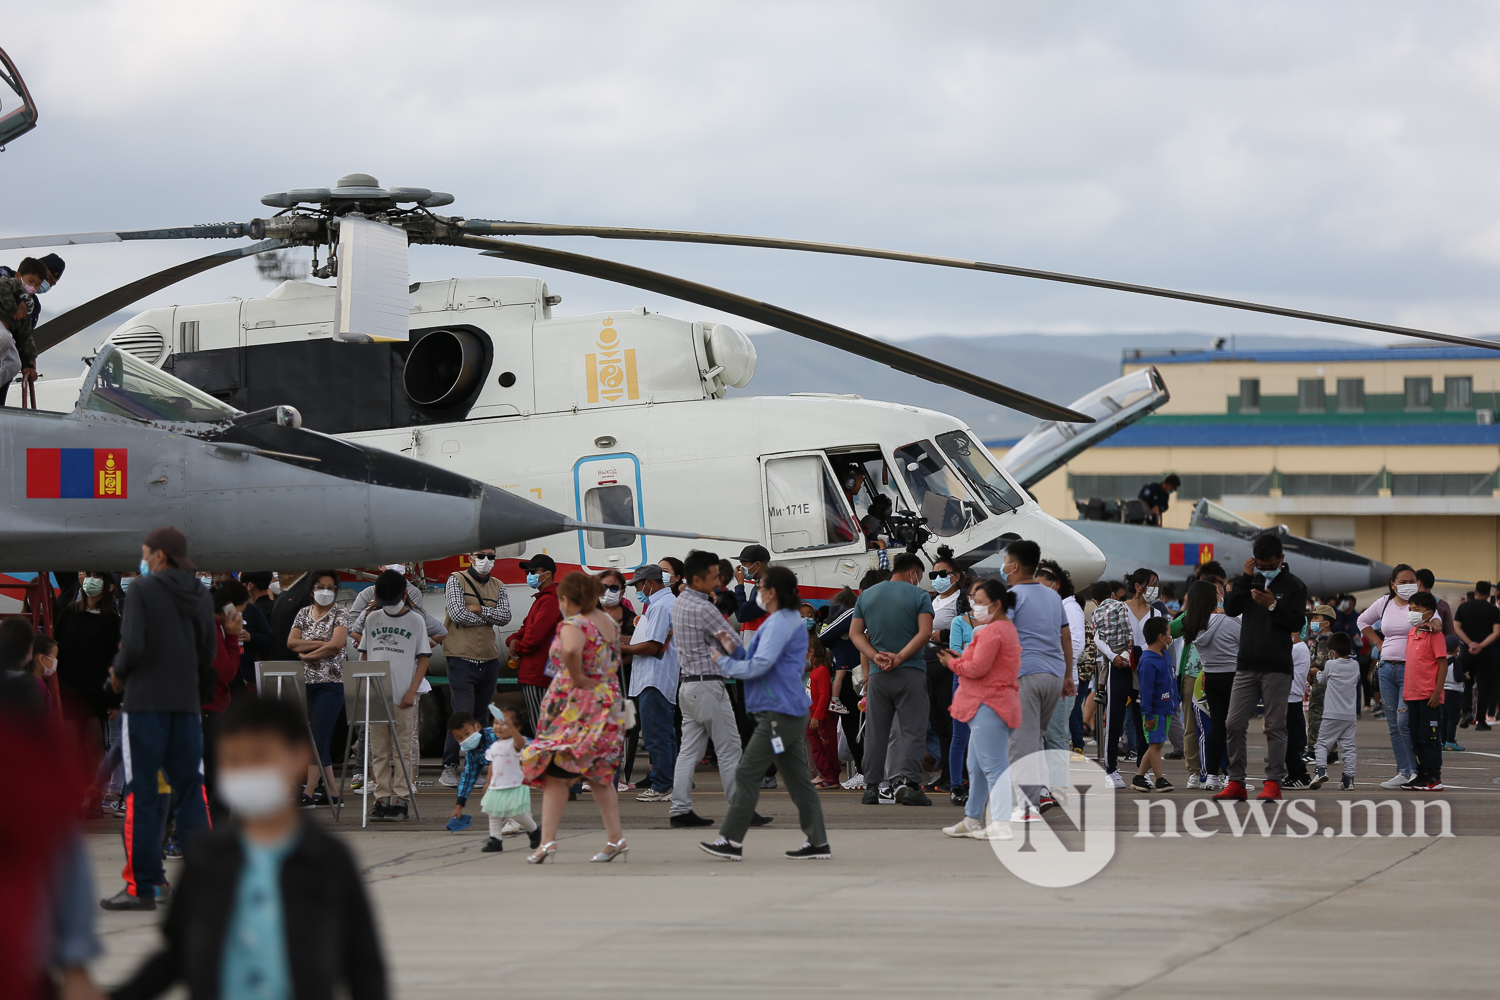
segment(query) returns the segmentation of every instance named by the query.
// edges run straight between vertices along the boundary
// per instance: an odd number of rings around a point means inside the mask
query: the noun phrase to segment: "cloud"
[[[1332,3],[1047,5],[826,3],[439,4],[382,2],[214,4],[137,0],[53,6],[8,17],[5,43],[41,107],[40,125],[0,157],[11,198],[0,226],[9,235],[244,219],[263,213],[261,193],[328,183],[352,170],[457,194],[453,212],[472,216],[747,232],[894,247],[1099,275],[1468,333],[1500,328],[1500,192],[1497,188],[1500,14],[1493,4]],[[558,244],[726,287],[880,336],[1175,329],[1309,333],[1307,324],[1010,278],[779,252],[574,240]],[[68,279],[48,296],[49,314],[211,246],[178,243],[70,249]],[[571,275],[543,274],[571,311],[641,304],[692,319],[711,314],[695,306]],[[249,262],[213,271],[146,300],[143,306],[265,293]],[[451,249],[414,248],[415,278],[492,273],[515,268]]]

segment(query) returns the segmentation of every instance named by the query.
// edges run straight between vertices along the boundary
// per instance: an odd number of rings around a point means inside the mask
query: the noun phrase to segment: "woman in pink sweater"
[[[949,713],[956,719],[968,723],[970,730],[967,761],[970,778],[970,791],[963,821],[942,831],[948,836],[987,840],[1013,839],[1009,818],[1012,803],[1008,752],[1011,730],[1022,722],[1017,682],[1021,656],[1018,632],[1005,613],[1015,605],[1015,597],[999,580],[985,580],[976,590],[972,615],[977,626],[973,640],[960,656],[943,649],[938,655],[959,680]],[[993,801],[990,815],[994,817],[987,825],[984,819],[986,805]],[[988,598],[987,606],[978,601]]]

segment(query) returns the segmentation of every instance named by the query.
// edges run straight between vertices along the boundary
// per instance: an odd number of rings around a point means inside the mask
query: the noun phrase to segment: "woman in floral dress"
[[[521,766],[527,785],[543,788],[542,845],[527,861],[541,864],[556,851],[556,832],[567,802],[569,786],[577,780],[588,780],[606,829],[607,847],[591,860],[605,863],[629,851],[620,824],[614,777],[621,758],[624,731],[623,700],[619,685],[619,630],[610,616],[598,606],[603,587],[598,579],[579,571],[567,575],[557,587],[558,600],[563,616],[549,653],[549,672],[554,675],[536,721],[537,737],[521,752]]]
[[[313,575],[311,596],[314,602],[298,611],[286,644],[304,662],[308,714],[316,744],[317,762],[309,766],[308,779],[302,795],[302,805],[324,805],[339,798],[332,794],[331,739],[345,697],[342,670],[351,617],[335,603],[339,587],[336,573],[331,570],[318,570]],[[320,777],[326,777],[327,792],[316,792]]]

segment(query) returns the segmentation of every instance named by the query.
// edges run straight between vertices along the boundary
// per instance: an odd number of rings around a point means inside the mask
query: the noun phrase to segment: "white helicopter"
[[[642,526],[688,523],[709,534],[763,539],[774,560],[796,569],[809,597],[825,597],[857,582],[878,558],[862,523],[879,495],[889,496],[891,512],[878,530],[892,543],[928,553],[940,541],[973,565],[1018,536],[1035,540],[1083,585],[1104,571],[1105,557],[1090,540],[1042,511],[956,418],[916,407],[822,394],[726,399],[727,387],[745,387],[755,372],[755,350],[750,339],[727,325],[670,319],[641,309],[554,318],[558,298],[535,278],[476,278],[407,284],[409,243],[440,243],[620,282],[764,322],[1049,420],[1087,425],[1094,418],[808,316],[678,278],[590,257],[496,239],[486,234],[575,235],[755,246],[885,258],[1087,284],[1495,348],[1493,343],[1156,288],[949,258],[758,237],[464,220],[433,214],[453,196],[418,188],[383,188],[369,175],[350,174],[333,187],[265,195],[261,202],[284,210],[269,220],[176,229],[0,239],[0,250],[143,239],[253,237],[263,242],[184,263],[106,294],[38,328],[41,350],[142,297],[226,261],[291,245],[314,246],[315,276],[339,278],[337,288],[290,280],[264,298],[147,310],[121,325],[109,341],[242,409],[294,404],[309,427],[446,466],[586,521]],[[689,543],[653,543],[626,531],[577,531],[532,543],[565,567],[631,567],[685,551]],[[39,383],[39,406],[66,409],[78,395],[76,379]],[[517,546],[498,570],[509,581],[519,581]],[[328,247],[328,264],[315,267],[319,246]]]

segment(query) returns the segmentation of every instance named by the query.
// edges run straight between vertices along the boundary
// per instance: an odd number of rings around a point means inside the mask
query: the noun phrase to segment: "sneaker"
[[[1007,841],[1015,839],[1010,823],[1006,821],[993,821],[975,838],[988,841]]]
[[[356,773],[352,775],[349,786],[351,790],[358,790],[362,788],[364,784],[364,775],[361,773]]]
[[[1493,727],[1486,721],[1477,721],[1474,726],[1475,731],[1490,731]]]
[[[1184,760],[1184,755],[1183,751],[1174,749],[1167,752],[1163,755],[1163,759],[1170,760]]]
[[[183,856],[181,848],[176,838],[169,838],[166,842],[163,851],[163,858],[167,860],[181,860]]]
[[[1320,768],[1308,783],[1308,787],[1314,789],[1320,788],[1329,779],[1325,769]]]
[[[457,787],[459,780],[459,773],[457,765],[450,764],[444,766],[439,779],[439,783],[446,787]]]
[[[856,773],[848,779],[840,784],[845,790],[864,790],[866,786],[864,778],[862,774]]]
[[[755,811],[752,815],[749,826],[754,827],[759,827],[772,823],[774,818],[762,815]]]
[[[1311,787],[1309,779],[1302,777],[1289,778],[1281,783],[1281,788],[1292,789],[1303,789]]]
[[[1354,789],[1354,781],[1352,775],[1346,775],[1341,776],[1340,789],[1344,791],[1348,791]]]
[[[507,818],[502,824],[500,832],[501,837],[508,836],[517,834],[522,832],[522,827],[515,819]]]
[[[1212,798],[1218,800],[1244,801],[1248,798],[1246,786],[1240,781],[1231,779],[1226,781],[1221,789]]]
[[[389,806],[385,820],[391,822],[399,822],[406,821],[409,817],[407,804],[403,803],[398,805]]]
[[[368,813],[369,820],[374,821],[383,821],[389,818],[390,807],[378,799]]]
[[[714,821],[700,816],[690,809],[688,812],[669,816],[669,826],[673,828],[705,827],[714,825]]]
[[[155,896],[159,904],[163,904],[170,901],[173,892],[171,884],[167,881],[163,881],[154,887]]]
[[[1156,779],[1155,788],[1155,792],[1169,792],[1174,790],[1174,786],[1163,776]]]
[[[762,778],[760,784],[760,788],[764,790],[775,789],[778,787],[778,779],[774,776],[767,776]]]
[[[1444,743],[1442,749],[1447,752],[1465,752],[1465,747],[1455,742],[1449,741]]]
[[[1380,787],[1386,789],[1398,789],[1414,779],[1415,775],[1409,772],[1402,771],[1387,780],[1380,783]]]
[[[1043,814],[1058,806],[1058,801],[1049,790],[1042,792],[1038,799],[1037,810],[1039,814]]]
[[[1459,724],[1459,728],[1466,729],[1474,722],[1475,718],[1472,713],[1465,712],[1461,717]]]
[[[1133,777],[1131,783],[1131,787],[1138,790],[1149,792],[1154,791],[1154,785],[1151,779],[1147,775],[1138,774]]]
[[[732,861],[739,861],[743,860],[742,845],[733,844],[722,836],[713,841],[700,843],[700,848],[707,853],[722,859]]]
[[[790,859],[797,860],[831,860],[831,849],[829,845],[812,845],[809,841],[805,841],[803,846],[795,850],[786,851],[785,856]]]
[[[671,796],[671,789],[660,791],[649,787],[635,798],[641,802],[654,802],[669,801]]]
[[[149,895],[133,896],[126,887],[112,897],[100,901],[100,905],[103,909],[111,911],[154,911],[157,907],[157,900],[154,888]]]
[[[304,809],[312,808],[317,804],[313,796],[302,793],[299,799],[299,808]]]
[[[893,795],[895,801],[900,804],[910,806],[931,806],[931,800],[922,788],[908,783],[903,783],[894,790]]]
[[[849,713],[849,709],[840,701],[834,698],[829,705],[829,711],[835,714],[846,715]]]
[[[1111,771],[1107,773],[1106,778],[1111,786],[1115,788],[1127,788],[1126,783],[1117,771]]]
[[[866,805],[873,805],[879,803],[879,789],[875,787],[868,787],[864,789],[861,799],[861,804]]]
[[[1012,823],[1029,823],[1038,821],[1040,818],[1039,814],[1033,809],[1029,802],[1016,806],[1013,810],[1010,821]]]
[[[1280,782],[1268,779],[1263,784],[1261,792],[1257,796],[1257,800],[1264,801],[1277,801],[1281,799],[1281,786]]]
[[[969,787],[967,782],[953,787],[949,794],[950,803],[955,806],[962,807],[966,805],[969,795]]]
[[[978,820],[965,816],[959,823],[941,829],[945,836],[955,838],[982,839],[980,835],[986,827]]]
[[[883,805],[890,804],[896,804],[896,799],[894,790],[888,785],[882,784],[877,789],[877,797],[879,804]]]
[[[1398,786],[1399,790],[1410,791],[1425,790],[1427,786],[1427,779],[1417,776],[1413,776],[1410,780]]]
[[[489,837],[481,848],[481,852],[486,853],[494,853],[503,852],[504,848],[503,840],[496,837]]]
[[[1205,788],[1205,781],[1198,773],[1189,774],[1185,787],[1187,790],[1195,790]]]

